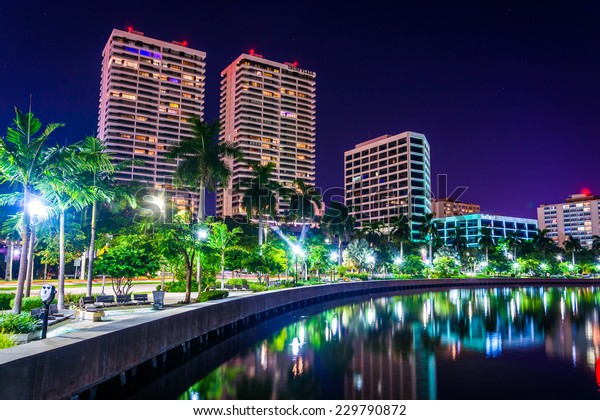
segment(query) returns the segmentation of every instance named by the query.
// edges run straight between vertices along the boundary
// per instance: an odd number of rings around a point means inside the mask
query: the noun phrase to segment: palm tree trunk
[[[259,223],[258,242],[258,243],[260,247],[263,243],[263,228],[262,223],[263,225],[262,219],[262,215],[260,210],[259,209],[258,215]]]
[[[403,259],[403,241],[400,241],[400,260],[402,263]]]
[[[573,249],[572,254],[572,263],[574,267],[575,264],[575,253]]]
[[[204,181],[202,178],[200,181],[199,191],[198,202],[198,221],[203,222],[205,219],[205,188]]]
[[[64,302],[65,280],[65,215],[64,210],[61,210],[59,217],[59,260],[58,283],[58,309],[60,310],[64,309]]]
[[[19,271],[15,296],[15,302],[13,308],[13,313],[17,314],[21,312],[21,306],[23,294],[27,271],[27,262],[26,250],[28,250],[30,229],[30,215],[26,207],[29,200],[30,194],[28,186],[25,186],[24,190],[23,209],[23,226],[22,230],[21,253],[19,267]]]
[[[31,286],[33,278],[34,260],[34,246],[36,238],[35,233],[35,225],[33,225],[31,229],[29,245],[27,253],[27,259],[28,261],[27,266],[25,290],[25,297],[30,297]]]
[[[191,297],[192,272],[192,269],[191,260],[193,257],[190,259],[188,255],[185,256],[186,272],[186,295],[185,293],[184,303],[190,303]]]
[[[93,266],[94,260],[96,228],[96,219],[97,205],[95,201],[92,206],[91,224],[90,233],[90,242],[89,253],[88,266],[86,292],[87,297],[93,296],[92,295]]]
[[[487,247],[485,247],[486,263],[487,264],[489,264],[489,260],[488,253],[489,248]]]
[[[224,280],[225,272],[224,274],[225,258],[225,254],[226,253],[222,252],[221,259],[221,288],[223,291],[224,287]]]
[[[84,250],[81,257],[81,267],[80,280],[85,280],[86,278],[86,267],[87,259],[86,261],[87,254],[87,250]]]
[[[14,241],[10,240],[10,247],[9,245],[8,252],[7,261],[5,273],[5,280],[8,281],[12,281],[12,269],[14,254]]]

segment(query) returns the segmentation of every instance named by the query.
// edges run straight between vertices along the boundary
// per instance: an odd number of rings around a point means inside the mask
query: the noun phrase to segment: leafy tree
[[[464,229],[457,224],[455,228],[454,232],[452,232],[452,238],[453,236],[452,245],[453,247],[461,258],[465,252],[467,247],[467,243],[465,235]]]
[[[287,259],[285,251],[275,247],[270,244],[264,244],[260,247],[257,247],[254,251],[250,253],[244,261],[244,265],[248,270],[256,275],[260,284],[264,280],[266,285],[269,286],[269,276],[280,273],[286,270],[287,266]]]
[[[460,264],[457,259],[447,256],[435,256],[433,263],[433,267],[434,273],[440,277],[445,278],[458,275],[460,271]]]
[[[366,267],[369,257],[373,256],[373,252],[368,243],[365,239],[359,238],[361,239],[355,239],[351,241],[345,251],[345,255],[344,259],[350,261],[357,269],[360,273]]]
[[[17,187],[20,191],[5,195],[0,200],[0,204],[13,204],[19,201],[23,217],[21,234],[23,251],[28,249],[31,223],[31,216],[27,208],[33,186],[52,156],[46,147],[46,143],[55,129],[64,126],[60,123],[52,123],[47,125],[45,129],[40,132],[42,125],[30,110],[26,115],[15,107],[15,118],[12,127],[8,128],[6,138],[0,137],[0,184],[9,183],[11,187]],[[20,260],[15,303],[12,311],[17,315],[21,310],[21,305],[27,269],[27,258],[22,257]]]
[[[330,259],[330,250],[323,245],[319,244],[314,244],[308,247],[308,261],[310,270],[313,270],[317,272],[317,276],[320,277],[320,274],[326,271],[331,264]]]
[[[96,274],[106,274],[112,278],[112,286],[115,294],[128,294],[132,287],[132,281],[134,277],[149,276],[154,276],[159,270],[161,265],[155,242],[146,235],[125,234],[117,236],[110,245],[107,252],[102,254],[98,259],[95,265]]]
[[[216,252],[220,256],[221,279],[221,289],[224,289],[225,261],[226,263],[225,256],[228,250],[231,250],[239,240],[239,236],[242,232],[242,229],[236,227],[231,232],[225,223],[221,222],[217,222],[212,225],[210,234],[208,240],[208,246]]]
[[[513,261],[517,261],[517,251],[518,247],[522,245],[523,241],[518,232],[519,231],[513,231],[509,233],[508,233],[504,239],[504,242],[507,247],[512,250],[513,257]]]
[[[408,255],[403,261],[401,265],[401,269],[403,273],[414,276],[422,276],[426,268],[426,267],[421,257],[416,255]]]
[[[179,143],[171,148],[168,157],[180,160],[175,173],[175,181],[198,192],[199,201],[197,221],[205,221],[205,190],[214,191],[218,185],[227,188],[231,174],[231,169],[223,159],[242,159],[241,150],[231,142],[218,140],[219,123],[215,122],[211,124],[201,121],[197,116],[190,120],[193,133],[192,137],[181,139]]]
[[[359,232],[359,237],[364,239],[368,242],[370,247],[374,248],[380,245],[382,237],[382,233],[384,225],[383,221],[375,221],[373,222],[364,222]]]

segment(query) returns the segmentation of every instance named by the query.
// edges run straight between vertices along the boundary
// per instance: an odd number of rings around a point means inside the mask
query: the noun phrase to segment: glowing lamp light
[[[293,253],[300,257],[304,256],[304,252],[300,246],[298,245],[292,245],[292,249]]]
[[[47,216],[48,210],[48,208],[40,201],[36,199],[30,201],[27,206],[29,213],[33,216],[39,217],[43,217]]]
[[[299,64],[298,61],[295,61],[292,63],[294,67],[298,67]]]
[[[254,55],[255,54],[255,50],[254,49],[250,49],[249,52],[250,55]]]
[[[180,43],[185,47],[189,46],[188,45],[188,42],[185,40],[184,40]]]
[[[581,191],[581,193],[587,196],[591,195],[591,193],[590,189],[586,188],[583,188]]]
[[[370,255],[366,257],[366,262],[369,264],[373,264],[375,261],[375,257],[371,255]]]
[[[128,26],[127,29],[127,31],[131,33],[133,31],[133,27],[132,26]]]
[[[398,257],[397,256],[394,260],[394,263],[397,265],[401,265],[402,263],[402,258]]]
[[[545,271],[548,267],[548,265],[544,263],[542,263],[541,265],[540,263],[540,268]]]
[[[206,229],[203,229],[199,230],[197,235],[200,240],[205,240],[208,236],[208,231]]]
[[[339,255],[338,252],[334,251],[333,250],[330,254],[330,259],[333,261],[337,260]]]

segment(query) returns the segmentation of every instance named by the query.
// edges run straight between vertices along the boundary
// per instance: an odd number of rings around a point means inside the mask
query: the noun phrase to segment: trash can
[[[165,292],[163,291],[153,291],[153,304],[156,309],[162,309],[164,306],[164,300]]]

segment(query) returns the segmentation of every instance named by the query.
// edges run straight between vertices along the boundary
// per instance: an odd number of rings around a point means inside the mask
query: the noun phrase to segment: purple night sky
[[[597,161],[600,153],[600,4],[592,1],[366,2],[361,3],[312,1],[288,2],[203,1],[199,2],[105,1],[95,3],[66,1],[4,1],[0,5],[0,135],[4,135],[13,115],[13,106],[26,109],[30,92],[33,96],[33,112],[44,122],[65,122],[67,127],[58,130],[53,140],[70,143],[96,132],[101,53],[112,29],[131,25],[154,39],[188,41],[190,47],[207,52],[206,120],[217,119],[220,72],[238,56],[252,48],[274,61],[298,61],[300,67],[317,72],[317,184],[324,188],[343,186],[343,151],[372,137],[410,130],[424,133],[431,144],[433,193],[437,194],[436,175],[448,174],[449,187],[469,186],[463,200],[482,204],[482,211],[533,218],[538,204],[557,202],[585,187],[600,195]]]

